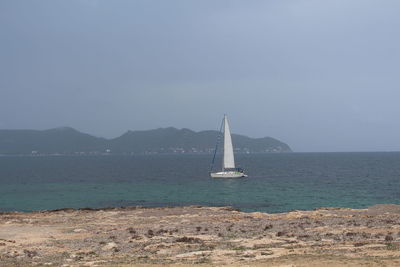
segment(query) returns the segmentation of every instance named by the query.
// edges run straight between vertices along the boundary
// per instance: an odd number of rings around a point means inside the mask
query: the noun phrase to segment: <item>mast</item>
[[[228,120],[226,115],[224,115],[224,148],[223,167],[223,171],[226,169],[235,168],[234,157],[232,141],[229,126]]]

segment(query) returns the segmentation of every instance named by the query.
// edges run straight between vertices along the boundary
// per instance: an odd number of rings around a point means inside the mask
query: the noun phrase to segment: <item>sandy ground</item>
[[[133,207],[94,210],[88,209],[75,210],[71,209],[25,213],[0,213],[0,266],[133,266],[163,266],[167,265],[184,266],[311,266],[400,266],[400,205],[377,205],[364,210],[342,209],[320,209],[312,211],[297,211],[275,214],[240,212],[230,208],[202,207],[143,208]]]

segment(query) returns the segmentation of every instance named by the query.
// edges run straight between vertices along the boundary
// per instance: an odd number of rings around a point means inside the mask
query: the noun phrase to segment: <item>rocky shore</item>
[[[137,207],[113,208],[96,210],[90,209],[73,210],[69,209],[24,213],[20,212],[0,213],[0,266],[133,266],[159,266],[167,264],[183,266],[195,265],[202,266],[224,265],[235,266],[356,266],[360,265],[379,266],[400,266],[400,205],[378,205],[365,209],[319,209],[311,211],[296,211],[278,214],[254,213],[245,213],[226,207],[194,207],[145,208]]]

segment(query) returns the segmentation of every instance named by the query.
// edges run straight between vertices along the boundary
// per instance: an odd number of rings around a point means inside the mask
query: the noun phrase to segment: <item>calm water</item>
[[[245,211],[281,212],[297,209],[311,209],[319,207],[342,207],[361,208],[380,203],[400,203],[400,153],[293,153],[281,154],[237,155],[237,162],[248,171],[249,178],[236,180],[212,180],[207,173],[211,159],[210,155],[121,156],[43,157],[0,157],[0,211],[27,211],[70,207],[74,208],[137,205],[150,207],[194,204],[216,206],[230,205]]]

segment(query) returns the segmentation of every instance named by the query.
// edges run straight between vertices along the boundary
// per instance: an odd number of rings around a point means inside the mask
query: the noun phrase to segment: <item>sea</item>
[[[245,170],[249,177],[242,179],[213,179],[208,176],[212,155],[144,155],[124,156],[118,155],[96,156],[0,156],[0,212],[45,210],[67,208],[96,208],[130,206],[158,207],[195,205],[208,206],[231,206],[246,212],[261,212],[276,213],[297,210],[308,210],[323,207],[365,208],[376,204],[391,203],[400,204],[400,152],[373,153],[282,153],[260,154],[236,154],[236,163]],[[217,162],[216,169],[220,166]]]

